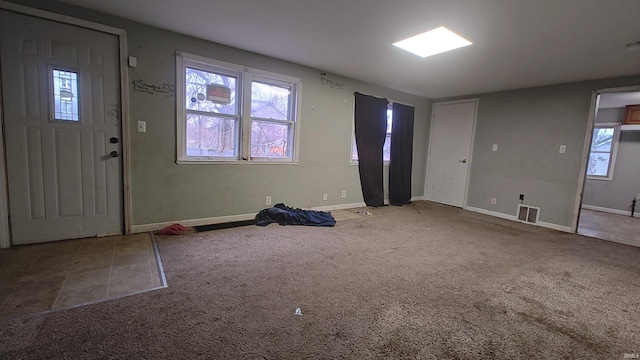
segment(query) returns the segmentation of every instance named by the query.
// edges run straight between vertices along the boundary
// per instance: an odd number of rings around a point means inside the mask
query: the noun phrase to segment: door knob
[[[111,153],[110,151],[110,156],[113,158],[119,157],[119,153],[116,151],[112,151]]]
[[[463,160],[458,160],[459,163],[466,163],[469,161],[466,159],[461,159]]]

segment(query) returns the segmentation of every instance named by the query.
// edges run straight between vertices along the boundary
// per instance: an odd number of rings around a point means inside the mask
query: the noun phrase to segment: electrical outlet
[[[341,194],[341,198],[344,199],[346,198],[346,190],[343,190]]]
[[[272,197],[270,196],[266,196],[265,201],[265,205],[271,205],[272,203]]]
[[[325,193],[323,195],[323,201],[327,201],[328,197],[328,195],[329,194]]]
[[[491,204],[494,205],[496,204],[497,200],[497,199],[492,197],[491,200]]]

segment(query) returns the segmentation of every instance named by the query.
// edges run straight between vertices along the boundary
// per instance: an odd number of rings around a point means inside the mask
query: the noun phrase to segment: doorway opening
[[[640,165],[640,159],[637,155],[640,151],[640,124],[631,124],[625,120],[630,106],[640,104],[640,87],[634,87],[599,90],[594,95],[589,123],[588,140],[589,146],[585,152],[583,187],[576,228],[578,234],[640,247],[640,202]]]

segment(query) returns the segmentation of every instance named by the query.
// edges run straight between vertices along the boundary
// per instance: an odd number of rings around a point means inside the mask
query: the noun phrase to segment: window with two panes
[[[251,157],[260,157],[290,158],[292,149],[292,133],[294,122],[292,99],[293,91],[289,84],[267,79],[260,81],[259,78],[252,81],[251,96]]]
[[[593,129],[591,145],[587,170],[587,176],[592,179],[598,179],[611,180],[615,163],[615,158],[619,136],[619,124],[597,124]]]
[[[183,126],[184,135],[178,139],[178,161],[231,161],[235,160],[296,161],[295,153],[297,110],[297,98],[300,80],[282,75],[241,67],[231,64],[180,53],[178,57],[178,70],[184,74],[184,89],[178,89],[184,102],[183,114],[178,114],[179,126]],[[210,96],[209,90],[213,87],[227,91],[224,97]]]
[[[238,156],[238,134],[240,115],[240,103],[237,98],[237,86],[239,82],[239,73],[216,71],[188,66],[185,70],[186,89],[185,94],[186,157],[227,157],[234,158]],[[215,102],[207,99],[207,86],[212,84],[221,85],[230,89],[229,102]]]

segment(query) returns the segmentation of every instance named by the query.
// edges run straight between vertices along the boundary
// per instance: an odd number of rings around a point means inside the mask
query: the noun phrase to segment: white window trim
[[[621,130],[620,132],[621,123],[595,123],[593,129],[600,128],[614,128],[614,132],[612,142],[612,149],[610,153],[611,155],[609,163],[609,167],[608,176],[587,175],[587,179],[592,180],[612,181],[613,179],[614,169],[616,162],[618,148],[620,136]],[[591,154],[591,146],[589,149],[589,154]]]
[[[292,163],[297,164],[299,160],[298,156],[300,125],[300,90],[301,80],[297,78],[256,69],[251,69],[247,68],[245,71],[251,75],[246,83],[247,89],[251,89],[251,85],[252,81],[262,82],[277,85],[290,86],[295,95],[292,101],[290,110],[295,121],[274,120],[255,118],[260,121],[271,121],[275,123],[290,124],[294,133],[290,135],[289,141],[293,146],[292,157],[284,159],[280,158],[260,157],[250,157],[251,161],[255,162],[272,163]],[[251,115],[251,103],[247,100],[248,106],[244,113],[249,117],[248,133],[251,131],[251,123],[254,119]],[[250,154],[250,134],[247,141],[243,144],[247,146],[247,150],[246,154]]]
[[[258,69],[251,68],[180,51],[176,51],[176,58],[176,164],[290,164],[297,165],[299,161],[300,117],[301,91],[302,79]],[[184,104],[185,94],[185,69],[190,63],[205,69],[209,68],[214,71],[220,73],[220,70],[229,70],[228,75],[238,76],[237,93],[242,97],[237,100],[239,104],[238,142],[240,146],[238,150],[239,156],[235,158],[208,157],[204,156],[196,157],[186,155],[186,113]],[[291,104],[291,111],[295,121],[286,122],[293,126],[290,141],[293,146],[291,158],[250,157],[251,145],[251,84],[254,79],[258,81],[264,81],[270,83],[291,86],[295,94]]]

